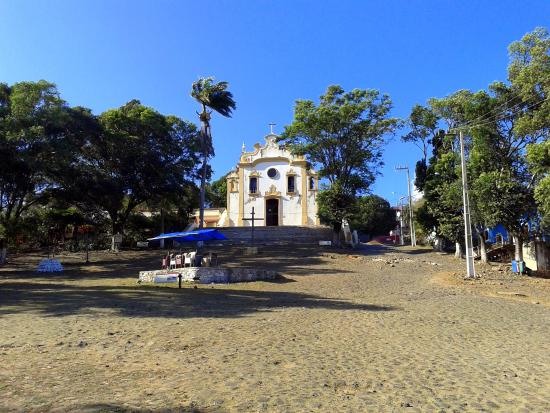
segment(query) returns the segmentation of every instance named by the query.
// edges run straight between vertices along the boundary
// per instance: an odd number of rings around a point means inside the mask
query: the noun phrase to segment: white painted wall
[[[310,191],[308,185],[307,196],[308,196],[307,203],[307,226],[313,226],[318,225],[317,208],[317,201],[316,203],[317,191]]]
[[[255,209],[255,217],[264,219],[255,223],[256,227],[265,225],[265,193],[270,191],[271,186],[275,186],[277,192],[281,193],[279,208],[282,221],[278,225],[302,225],[301,190],[301,169],[298,167],[291,167],[288,162],[282,161],[268,161],[259,163],[253,167],[246,166],[243,170],[245,183],[244,190],[244,216],[250,218],[253,206]],[[287,195],[287,174],[291,169],[296,173],[295,178],[295,191],[299,194],[293,196]],[[250,177],[255,172],[259,173],[258,182],[259,196],[250,196],[249,187]],[[266,172],[271,168],[277,169],[277,174],[274,178],[270,178]],[[247,226],[251,225],[250,221],[244,221],[242,225]]]
[[[244,218],[250,218],[253,207],[255,211],[255,217],[262,219],[255,222],[255,226],[265,226],[266,203],[265,194],[270,191],[271,186],[275,186],[275,192],[280,192],[279,203],[279,225],[303,225],[302,218],[302,197],[307,197],[307,225],[312,226],[317,224],[316,192],[307,190],[302,194],[302,179],[308,180],[307,176],[302,176],[302,168],[298,166],[290,166],[290,163],[296,160],[303,162],[303,158],[297,158],[276,143],[277,135],[267,135],[263,146],[256,144],[252,152],[244,152],[241,156],[241,166],[243,174],[242,191],[244,199],[239,199],[239,192],[230,192],[228,208],[228,226],[239,226],[239,203],[243,201],[243,210]],[[291,169],[295,176],[295,195],[287,195],[287,174]],[[249,188],[250,177],[254,172],[258,174],[258,191],[256,196],[250,195]],[[271,178],[266,174],[270,168],[274,168],[278,171],[275,177]],[[251,220],[243,220],[243,226],[251,226]],[[285,158],[278,160],[262,160],[270,158]],[[256,163],[256,165],[247,165],[247,163]]]
[[[230,192],[229,195],[229,205],[227,205],[228,215],[228,226],[237,226],[238,224],[239,201],[239,192]]]

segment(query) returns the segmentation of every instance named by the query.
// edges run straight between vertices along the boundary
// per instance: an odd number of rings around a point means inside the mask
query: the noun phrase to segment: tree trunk
[[[202,229],[204,226],[204,214],[205,198],[207,167],[207,154],[203,152],[203,162],[201,174],[200,197],[199,206],[200,210],[199,215],[199,229]]]
[[[462,247],[460,243],[459,242],[455,242],[455,258],[462,258]]]
[[[204,212],[205,202],[206,180],[208,165],[209,148],[211,147],[210,140],[211,140],[209,120],[210,116],[203,105],[203,111],[200,115],[201,125],[201,132],[200,132],[203,161],[201,175],[200,195],[199,204],[199,229],[204,228]]]
[[[334,223],[333,226],[333,240],[332,242],[333,246],[337,247],[341,247],[340,235],[341,235],[342,224],[340,223]]]
[[[0,266],[5,264],[6,263],[7,251],[7,241],[4,239],[0,239]]]
[[[521,236],[517,235],[512,236],[513,240],[515,253],[515,257],[514,259],[518,262],[523,261],[523,240]]]
[[[436,237],[434,242],[434,246],[437,251],[442,252],[444,251],[444,243],[443,238],[437,237]]]
[[[162,207],[160,211],[161,223],[161,233],[164,234],[165,232],[165,215],[164,210]],[[163,249],[165,248],[164,243],[164,239],[161,239],[160,242],[160,248]]]
[[[486,263],[488,263],[488,258],[487,253],[486,242],[485,238],[483,234],[479,234],[478,237],[480,246],[480,250],[481,262]]]

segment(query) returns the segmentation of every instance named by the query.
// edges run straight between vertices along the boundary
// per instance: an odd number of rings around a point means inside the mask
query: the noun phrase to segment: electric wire
[[[508,103],[519,98],[516,94],[508,99],[501,103],[497,105],[489,112],[481,115],[477,118],[473,120],[464,123],[468,124],[476,122],[480,120],[484,120],[483,117],[488,119],[492,117],[496,112],[500,112],[503,110],[507,111],[512,110],[517,107],[526,104],[530,100],[534,98],[534,96],[530,96],[526,99],[519,102],[513,105],[509,108],[506,107]]]
[[[542,103],[550,98],[550,97],[546,97],[530,104],[524,107],[523,106],[526,102],[524,101],[517,104],[506,110],[499,113],[491,113],[489,118],[484,119],[487,115],[483,115],[473,120],[457,126],[450,130],[469,129],[474,127],[478,127],[488,125],[514,116],[521,111],[529,109],[537,105]]]

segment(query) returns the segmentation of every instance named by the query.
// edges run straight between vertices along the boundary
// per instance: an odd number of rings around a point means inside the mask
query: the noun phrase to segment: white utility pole
[[[404,233],[403,229],[404,225],[403,212],[403,205],[402,200],[406,198],[405,196],[399,198],[400,212],[400,243],[403,247],[404,243]]]
[[[409,212],[410,226],[411,242],[411,246],[416,246],[416,242],[414,222],[414,216],[412,203],[411,188],[410,176],[409,171],[409,167],[407,166],[399,166],[395,168],[397,169],[395,170],[406,170],[407,174],[407,185],[409,201]]]
[[[459,131],[460,145],[461,162],[462,176],[463,198],[464,221],[465,229],[465,244],[466,252],[467,274],[466,278],[474,278],[476,277],[475,273],[473,251],[473,245],[470,218],[470,211],[468,189],[466,165],[464,146],[463,132]]]

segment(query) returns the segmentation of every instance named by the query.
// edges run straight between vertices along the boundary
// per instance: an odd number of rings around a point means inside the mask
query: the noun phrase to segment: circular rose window
[[[268,168],[267,175],[271,178],[275,178],[277,175],[277,170],[274,168],[270,168],[269,170]]]

